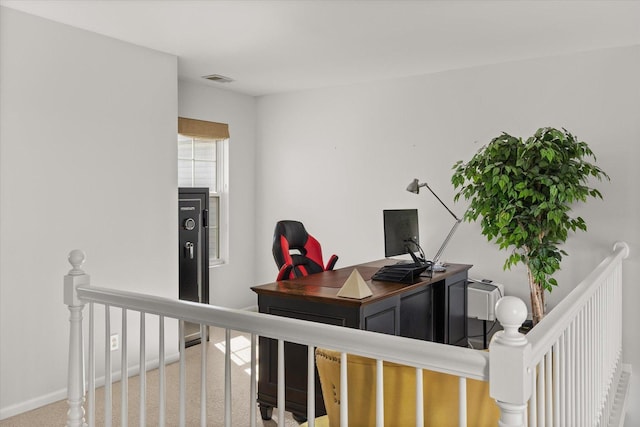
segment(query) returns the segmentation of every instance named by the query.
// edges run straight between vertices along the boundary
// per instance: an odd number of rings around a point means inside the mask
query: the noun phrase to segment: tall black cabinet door
[[[179,188],[179,215],[178,219],[179,235],[178,251],[179,269],[179,299],[209,304],[209,272],[208,263],[209,259],[208,240],[208,202],[209,192],[207,188]],[[200,342],[199,325],[187,325],[187,343],[194,343]]]

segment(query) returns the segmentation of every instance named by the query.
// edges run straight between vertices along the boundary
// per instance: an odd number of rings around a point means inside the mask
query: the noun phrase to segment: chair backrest
[[[275,228],[272,248],[274,259],[279,269],[286,265],[292,265],[291,273],[287,276],[291,278],[303,276],[324,271],[324,266],[321,247],[320,243],[312,236],[308,234],[304,226],[301,222],[292,220],[282,220],[277,223]]]
[[[384,425],[416,425],[416,400],[415,396],[416,370],[412,367],[384,361],[383,367],[384,407]],[[348,417],[350,425],[363,426],[376,425],[376,360],[348,354],[347,358],[348,400]],[[459,379],[455,376],[427,370],[423,370],[423,393],[424,425],[436,427],[445,426],[458,426]],[[325,406],[329,420],[329,426],[340,426],[340,352],[318,348],[316,352],[316,364],[320,379]],[[467,419],[469,427],[496,427],[499,419],[499,410],[495,402],[489,395],[489,382],[467,379]]]

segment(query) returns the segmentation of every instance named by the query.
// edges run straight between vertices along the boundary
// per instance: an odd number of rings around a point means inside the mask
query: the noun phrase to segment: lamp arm
[[[456,221],[442,244],[438,250],[432,261],[434,265],[438,263],[441,256],[448,244],[453,235],[462,221],[461,219],[456,218]]]
[[[420,187],[426,187],[431,193],[451,215],[455,220],[455,222],[445,239],[438,250],[432,261],[434,267],[435,267],[453,235],[462,221],[462,219],[458,218],[431,188],[427,183],[419,183],[417,178],[411,182],[407,188],[407,191],[418,194]]]
[[[451,215],[458,223],[461,221],[446,205],[439,197],[431,188],[428,184],[429,183],[422,183],[424,184],[419,184],[419,188],[421,186],[425,186],[434,196]]]

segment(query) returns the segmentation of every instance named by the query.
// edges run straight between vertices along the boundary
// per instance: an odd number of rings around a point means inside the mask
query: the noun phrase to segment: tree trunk
[[[534,326],[544,317],[544,289],[537,283],[535,281],[532,273],[527,265],[528,278],[530,290],[531,305],[532,313],[532,322]]]

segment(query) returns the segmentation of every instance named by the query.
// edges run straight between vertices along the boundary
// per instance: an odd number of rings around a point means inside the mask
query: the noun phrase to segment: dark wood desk
[[[410,285],[392,282],[372,281],[371,277],[381,267],[396,261],[381,260],[298,278],[251,287],[257,293],[259,312],[347,327],[467,347],[467,282],[470,265],[462,264],[449,264],[445,272],[435,273],[430,277]],[[306,415],[307,389],[307,346],[285,342],[286,409],[300,419]],[[277,341],[261,337],[259,344],[259,372],[258,399],[263,419],[270,419],[273,407],[277,405]],[[361,300],[338,297],[337,293],[355,267],[369,286],[374,295]],[[316,414],[321,415],[325,413],[319,379],[316,371]]]

